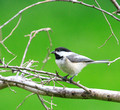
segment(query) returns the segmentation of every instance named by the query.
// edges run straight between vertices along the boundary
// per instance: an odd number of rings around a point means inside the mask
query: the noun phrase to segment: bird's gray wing
[[[85,56],[77,54],[72,54],[68,56],[66,56],[70,61],[74,63],[84,62],[88,63],[86,62],[93,62],[93,60]]]

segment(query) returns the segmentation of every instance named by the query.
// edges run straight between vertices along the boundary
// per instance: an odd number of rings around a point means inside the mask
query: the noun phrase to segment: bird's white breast
[[[66,73],[67,73],[72,76],[75,75],[77,75],[87,64],[83,62],[77,63],[72,63],[71,61],[64,57],[63,59],[56,60],[56,63],[61,70]]]

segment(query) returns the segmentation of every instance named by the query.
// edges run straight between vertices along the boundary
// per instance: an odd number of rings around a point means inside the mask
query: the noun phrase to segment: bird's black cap
[[[71,52],[69,49],[63,47],[59,47],[54,50],[56,51],[60,51]]]

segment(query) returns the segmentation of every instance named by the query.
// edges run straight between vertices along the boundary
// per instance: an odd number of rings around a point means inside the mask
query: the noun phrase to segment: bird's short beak
[[[55,54],[55,51],[52,51],[51,54]]]

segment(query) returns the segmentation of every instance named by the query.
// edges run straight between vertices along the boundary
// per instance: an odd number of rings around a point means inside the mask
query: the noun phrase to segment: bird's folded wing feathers
[[[83,62],[87,62],[85,63],[89,62],[93,62],[93,60],[85,56],[84,56],[77,54],[72,54],[68,56],[65,56],[72,62],[76,63]]]

